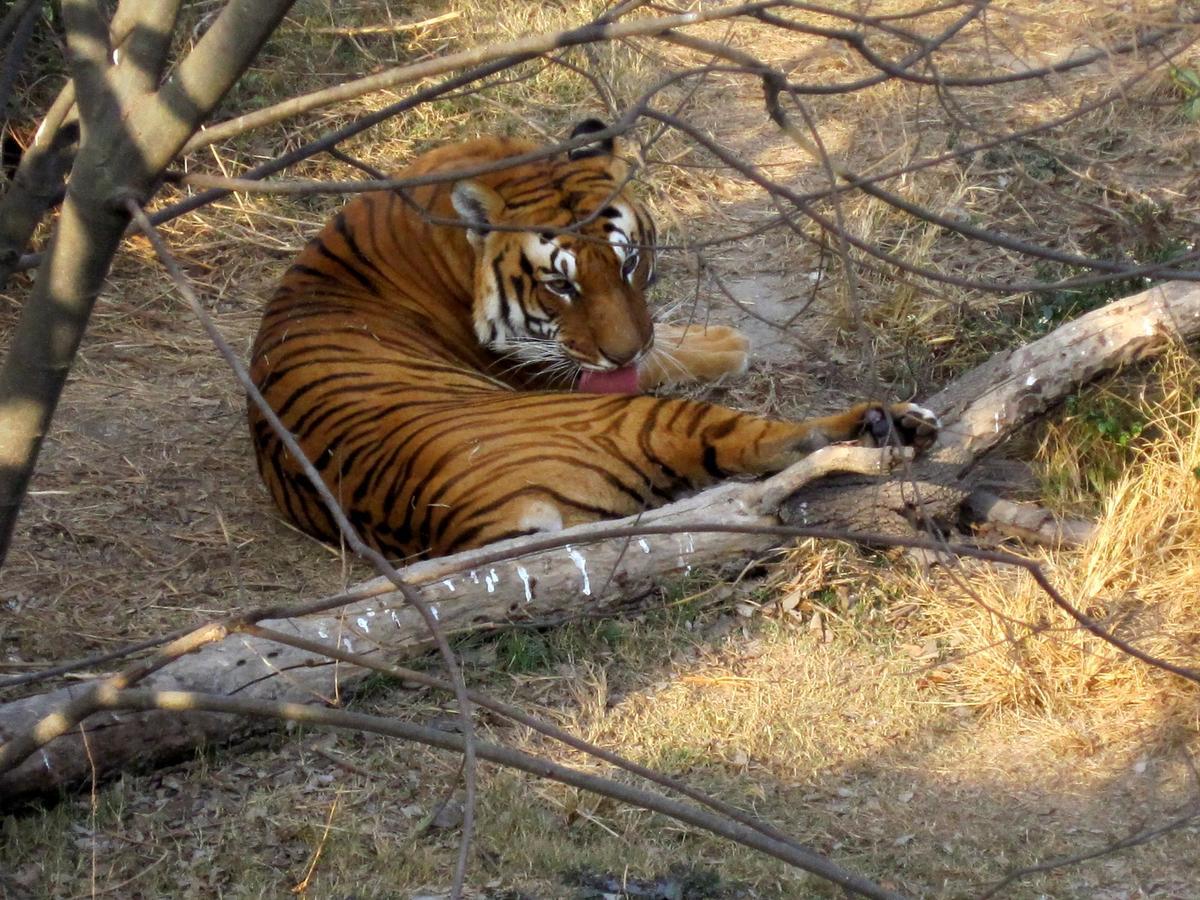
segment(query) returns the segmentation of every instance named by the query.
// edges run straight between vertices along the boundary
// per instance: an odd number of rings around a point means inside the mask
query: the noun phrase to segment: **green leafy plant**
[[[1183,95],[1183,99],[1180,109],[1181,114],[1191,122],[1200,121],[1200,73],[1195,68],[1172,65],[1169,69],[1169,75],[1172,82]]]
[[[553,649],[545,636],[537,632],[518,630],[503,633],[497,640],[497,661],[503,670],[512,674],[526,674],[539,671],[544,671],[552,667],[556,661]]]

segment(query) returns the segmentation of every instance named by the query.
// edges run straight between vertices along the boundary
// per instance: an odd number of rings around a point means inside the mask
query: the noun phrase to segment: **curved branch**
[[[810,848],[766,822],[683,782],[625,758],[602,747],[584,740],[544,720],[529,714],[520,709],[475,691],[467,693],[476,704],[566,745],[696,801],[768,837],[786,844],[815,858],[821,856]],[[454,691],[451,683],[423,672],[389,664],[367,655],[345,651],[331,645],[310,641],[272,629],[259,626],[246,626],[242,630],[257,637],[305,650],[309,652],[385,674],[392,678],[418,683],[447,692]]]
[[[230,0],[194,48],[176,67],[156,93],[154,103],[136,106],[129,110],[131,139],[144,151],[147,167],[154,172],[161,172],[175,157],[207,116],[236,82],[283,17],[293,0]]]
[[[780,102],[780,93],[788,88],[785,81],[773,72],[763,77],[766,108],[771,119],[793,142],[816,160],[828,166],[831,174],[853,183],[864,193],[915,218],[969,238],[1029,256],[1071,266],[1124,275],[1129,268],[1128,264],[1078,255],[1021,240],[1002,233],[978,227],[964,221],[946,216],[908,200],[872,182],[865,180],[852,171],[831,159],[814,141],[820,139],[807,137],[790,120]],[[1200,279],[1200,271],[1175,276]],[[843,233],[839,222],[836,233]]]
[[[723,162],[761,187],[771,195],[785,200],[827,232],[838,234],[837,223],[815,210],[803,194],[781,185],[764,175],[759,168],[710,138],[702,131],[684,120],[650,107],[643,112],[646,117],[662,122],[687,135]],[[1051,287],[1044,282],[1010,282],[960,277],[911,263],[852,234],[845,234],[846,240],[857,249],[879,260],[909,273],[934,281],[972,289],[1001,293],[1039,292]],[[1179,270],[1168,264],[1156,263],[1143,270],[1144,274],[1200,282],[1200,270]],[[1097,281],[1126,277],[1138,267],[1131,266],[1118,272],[1107,275]]]

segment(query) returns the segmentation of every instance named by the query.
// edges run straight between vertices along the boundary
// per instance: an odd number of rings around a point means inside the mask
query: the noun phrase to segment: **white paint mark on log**
[[[369,623],[366,617],[361,616],[356,619],[356,623],[360,629],[369,633]]]
[[[449,591],[454,592],[455,588],[453,581],[450,579],[444,579],[442,583]]]
[[[582,588],[582,594],[591,596],[590,582],[586,566],[586,561],[583,555],[569,545],[567,545],[565,549],[572,560],[580,571],[583,579]]]
[[[686,533],[682,535],[676,535],[676,539],[678,551],[677,560],[677,567],[682,568],[686,567],[686,571],[690,572],[691,566],[686,564],[684,558],[684,554],[694,552],[694,540],[692,534]]]
[[[649,554],[651,550],[649,545],[645,538],[640,538],[638,542],[639,546],[645,554]]]
[[[533,600],[529,575],[526,569],[519,564],[516,568],[517,575],[523,583],[525,595],[525,600],[527,603]]]

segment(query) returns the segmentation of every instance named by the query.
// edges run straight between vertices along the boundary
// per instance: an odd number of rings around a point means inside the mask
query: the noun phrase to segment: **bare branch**
[[[925,402],[943,418],[942,446],[955,446],[978,456],[1007,438],[1015,428],[1037,416],[1064,397],[1073,386],[1090,381],[1101,374],[1160,351],[1164,346],[1200,337],[1200,289],[1192,283],[1165,283],[1108,305],[1066,323],[1044,338],[996,356]]]
[[[71,186],[34,290],[24,307],[0,372],[0,564],[5,558],[23,497],[93,306],[128,221],[121,197],[144,196],[197,124],[239,76],[289,6],[291,0],[232,0],[174,75],[152,98],[137,92],[141,78],[119,86],[113,76],[107,27],[94,0],[66,0],[62,9],[67,22],[72,74],[83,126],[82,142],[72,170]],[[151,5],[138,8],[154,22],[162,13]]]
[[[856,184],[862,192],[910,215],[917,219],[937,225],[946,230],[999,247],[1061,264],[1113,273],[1124,273],[1129,267],[1125,263],[1080,256],[1031,243],[997,232],[975,226],[965,221],[940,214],[930,209],[911,202],[896,194],[861,178],[840,164],[834,163],[815,141],[802,133],[789,119],[780,102],[780,92],[786,88],[779,78],[768,76],[763,79],[768,113],[783,132],[815,159],[829,165],[831,173]],[[834,230],[840,237],[846,237],[843,224],[838,221]],[[1200,280],[1200,272],[1189,273]]]
[[[156,94],[156,102],[131,109],[130,124],[131,137],[143,150],[148,168],[157,173],[167,166],[206,117],[238,79],[291,5],[292,0],[230,0],[191,52],[181,61]]]
[[[976,530],[989,529],[1025,542],[1050,546],[1080,546],[1087,543],[1096,532],[1096,523],[1084,520],[1073,520],[1061,521],[1044,509],[1035,505],[1007,500],[987,490],[977,489],[968,495],[963,508],[977,520]]]
[[[1067,58],[1060,62],[1044,66],[1027,68],[1017,72],[980,76],[924,75],[911,69],[914,63],[924,58],[973,20],[989,5],[990,0],[976,1],[971,11],[932,40],[926,42],[909,32],[904,33],[924,46],[898,62],[892,63],[872,51],[862,32],[832,29],[817,29],[766,11],[755,14],[755,18],[779,28],[810,34],[818,34],[842,41],[859,53],[880,74],[852,82],[829,85],[788,84],[788,92],[798,95],[848,93],[872,86],[890,78],[937,87],[985,87],[1038,79],[1088,66],[1105,59],[1134,53],[1159,44],[1188,26],[1200,23],[1200,14],[1182,17],[1178,25],[1154,30],[1114,46]],[[865,24],[877,24],[883,20],[822,9],[823,14],[842,15]],[[800,8],[816,9],[807,4],[796,4]]]
[[[134,19],[127,42],[114,41],[114,46],[120,47],[117,57],[115,88],[118,95],[124,97],[150,94],[156,89],[166,63],[181,0],[140,0],[129,16]]]
[[[0,45],[5,44],[22,24],[24,19],[30,10],[40,5],[44,0],[19,0],[11,5],[0,20]]]
[[[96,0],[65,0],[62,11],[67,33],[68,58],[84,130],[84,141],[90,137],[87,131],[100,128],[103,123],[121,115],[110,75],[112,51],[109,41],[109,32]]]
[[[650,108],[643,114],[648,118],[660,121],[687,135],[719,159],[757,184],[770,194],[796,206],[801,213],[830,233],[839,233],[836,222],[815,210],[803,195],[768,178],[760,169],[721,145],[691,124],[675,116]],[[1045,282],[1005,282],[988,279],[967,278],[948,274],[909,262],[851,234],[846,234],[845,239],[854,247],[905,272],[935,281],[964,287],[1007,294],[1026,292],[1045,291],[1048,286]],[[1156,263],[1143,268],[1144,274],[1187,280],[1200,280],[1200,270],[1180,270],[1170,264]],[[1136,267],[1128,267],[1098,280],[1128,277]]]
[[[461,11],[452,11],[435,16],[418,20],[397,22],[385,25],[358,26],[348,27],[335,26],[313,28],[312,32],[318,34],[327,34],[350,37],[370,35],[395,34],[425,29],[457,19],[461,17]]]
[[[1028,876],[1071,866],[1090,860],[1112,855],[1121,851],[1148,843],[1164,835],[1193,824],[1200,818],[1200,802],[1193,801],[1191,809],[1160,824],[1136,832],[1097,849],[1070,856],[1058,858],[1012,871],[979,896],[979,900],[990,900],[1010,885]]]
[[[0,287],[16,269],[32,268],[40,263],[40,254],[21,257],[39,223],[51,207],[62,200],[64,178],[71,167],[79,137],[78,113],[75,109],[75,83],[69,79],[44,116],[30,145],[26,147],[17,170],[0,203]],[[121,51],[143,12],[154,16],[157,6],[153,0],[122,0],[114,14],[109,31],[109,45]],[[136,84],[128,87],[132,90],[142,87]],[[170,3],[164,3],[161,8],[169,8]]]
[[[785,843],[814,860],[825,859],[820,854],[769,824],[687,784],[624,758],[595,744],[583,740],[544,720],[481,693],[472,691],[467,694],[474,703],[582,752],[692,799],[772,839]],[[389,664],[367,655],[342,650],[334,646],[305,640],[279,631],[258,626],[246,626],[243,630],[252,635],[382,673],[391,677],[425,685],[449,692],[453,692],[453,685],[426,673]]]
[[[4,52],[2,65],[0,65],[0,112],[7,108],[11,89],[23,65],[26,52],[36,24],[39,9],[37,4],[29,2],[15,4],[0,24],[0,48],[7,42],[8,46]],[[7,27],[8,19],[18,13],[15,33],[9,42]]]

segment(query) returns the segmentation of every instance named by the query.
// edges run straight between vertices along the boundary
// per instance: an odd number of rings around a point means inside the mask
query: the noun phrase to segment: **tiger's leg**
[[[912,403],[860,403],[841,413],[794,422],[755,417],[714,405],[677,401],[687,408],[679,418],[655,433],[650,443],[700,484],[737,474],[764,474],[779,471],[818,449],[832,443],[856,441],[866,446],[896,445],[913,447],[919,453],[934,445],[940,424],[934,412]]]
[[[749,362],[749,339],[736,329],[727,326],[695,324],[685,326],[669,325],[658,323],[655,327],[655,342],[652,350],[639,366],[639,389],[648,390],[671,384],[702,383],[712,382],[728,375],[740,375],[746,372]]]
[[[499,417],[480,408],[481,418],[468,447],[447,444],[439,450],[437,488],[419,489],[401,506],[421,544],[440,554],[510,537],[634,514],[731,475],[775,472],[829,443],[856,439],[870,446],[896,442],[924,450],[936,440],[937,421],[931,412],[909,403],[863,403],[837,415],[796,422],[763,419],[714,405],[674,399],[567,394],[547,395],[525,394],[531,405],[520,429],[505,433],[495,425]],[[511,399],[504,402],[508,420],[518,418]]]

